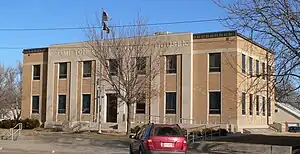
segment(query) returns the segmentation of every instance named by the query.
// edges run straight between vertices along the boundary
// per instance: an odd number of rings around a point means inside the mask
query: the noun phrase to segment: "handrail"
[[[12,139],[13,142],[14,139],[14,134],[19,133],[19,137],[21,135],[22,125],[22,123],[18,123],[17,125],[12,128],[10,128],[10,135]],[[14,128],[15,130],[18,126],[19,128],[14,132]]]

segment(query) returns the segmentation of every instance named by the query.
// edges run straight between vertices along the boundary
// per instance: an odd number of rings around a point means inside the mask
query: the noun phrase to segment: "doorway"
[[[115,94],[107,94],[107,111],[106,118],[107,116],[106,120],[107,119],[106,121],[108,122],[117,123],[117,109],[118,105],[117,100],[117,95]]]

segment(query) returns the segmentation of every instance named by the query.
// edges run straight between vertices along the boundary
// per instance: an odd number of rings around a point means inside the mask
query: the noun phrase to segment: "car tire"
[[[129,148],[129,153],[132,154],[134,154],[132,149],[131,144]]]

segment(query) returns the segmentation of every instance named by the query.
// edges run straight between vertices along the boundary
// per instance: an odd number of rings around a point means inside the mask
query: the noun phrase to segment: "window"
[[[249,57],[249,73],[252,77],[253,71],[253,61],[252,57]]]
[[[39,112],[39,96],[32,96],[32,113],[34,114],[38,114]]]
[[[242,54],[242,73],[245,73],[246,69],[246,61],[245,56],[246,55]]]
[[[59,63],[59,77],[60,79],[64,79],[67,78],[67,63]]]
[[[144,92],[139,100],[136,104],[136,113],[139,114],[145,114],[146,101],[146,97]]]
[[[156,126],[156,128],[155,126],[153,130],[152,128],[151,135],[156,136],[166,136],[179,137],[183,136],[183,134],[180,128],[175,126],[175,127],[170,126],[166,126],[162,127]]]
[[[268,114],[267,112],[268,116],[271,116],[271,103],[270,105],[271,101],[270,98],[268,98],[267,103],[267,108]]]
[[[256,75],[259,75],[259,62],[260,61],[256,60]]]
[[[221,70],[221,54],[219,53],[210,53],[209,56],[209,72],[220,72]]]
[[[209,114],[221,114],[221,93],[219,92],[209,92]]]
[[[166,70],[167,74],[174,73],[178,72],[177,71],[177,56],[175,55],[168,55],[170,56],[166,56]]]
[[[166,114],[176,114],[176,92],[166,92]]]
[[[262,115],[265,116],[265,97],[262,97]]]
[[[119,67],[117,59],[110,59],[109,62],[109,71],[110,75],[114,76],[118,74],[118,67]]]
[[[252,115],[253,115],[253,94],[250,94],[249,99],[249,114]]]
[[[137,73],[141,75],[145,75],[146,73],[146,57],[137,57],[136,60]]]
[[[33,65],[33,80],[40,80],[40,65]]]
[[[83,64],[83,77],[91,77],[92,66],[92,62],[90,61],[84,61]]]
[[[257,115],[261,114],[259,112],[259,97],[260,96],[256,95],[256,115]]]
[[[82,97],[83,95],[82,100],[82,113],[85,114],[90,114],[90,108],[91,98],[91,94],[83,94]]]
[[[262,63],[262,78],[265,79],[265,63]]]
[[[243,92],[242,95],[242,115],[245,115],[246,113],[246,93]]]
[[[58,113],[61,114],[62,114],[66,113],[66,95],[59,95],[58,101],[59,99],[58,104]]]

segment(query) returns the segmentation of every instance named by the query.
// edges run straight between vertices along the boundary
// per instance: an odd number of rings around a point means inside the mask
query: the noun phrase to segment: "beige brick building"
[[[164,47],[168,50],[161,58],[161,72],[156,78],[156,83],[160,83],[158,87],[159,95],[142,104],[135,105],[133,111],[135,115],[133,121],[140,121],[147,120],[149,114],[152,121],[156,120],[160,122],[183,122],[191,124],[200,124],[219,123],[232,124],[235,131],[241,131],[245,128],[265,128],[273,122],[272,118],[274,110],[274,96],[271,90],[268,96],[266,92],[267,74],[267,64],[271,65],[266,59],[273,61],[273,53],[268,51],[263,47],[240,34],[235,31],[226,31],[224,32],[202,33],[174,33],[157,36],[168,42]],[[101,85],[105,89],[98,93],[97,76],[93,70],[99,69],[100,65],[96,58],[90,55],[83,42],[52,45],[46,48],[36,48],[24,50],[23,86],[22,111],[22,118],[36,118],[48,125],[68,121],[95,121],[98,113],[98,102],[101,102],[101,120],[103,124],[110,123],[122,125],[126,120],[126,105],[114,106],[112,102],[120,101],[107,85]],[[171,53],[176,49],[176,54]],[[267,124],[267,116],[269,119]]]

